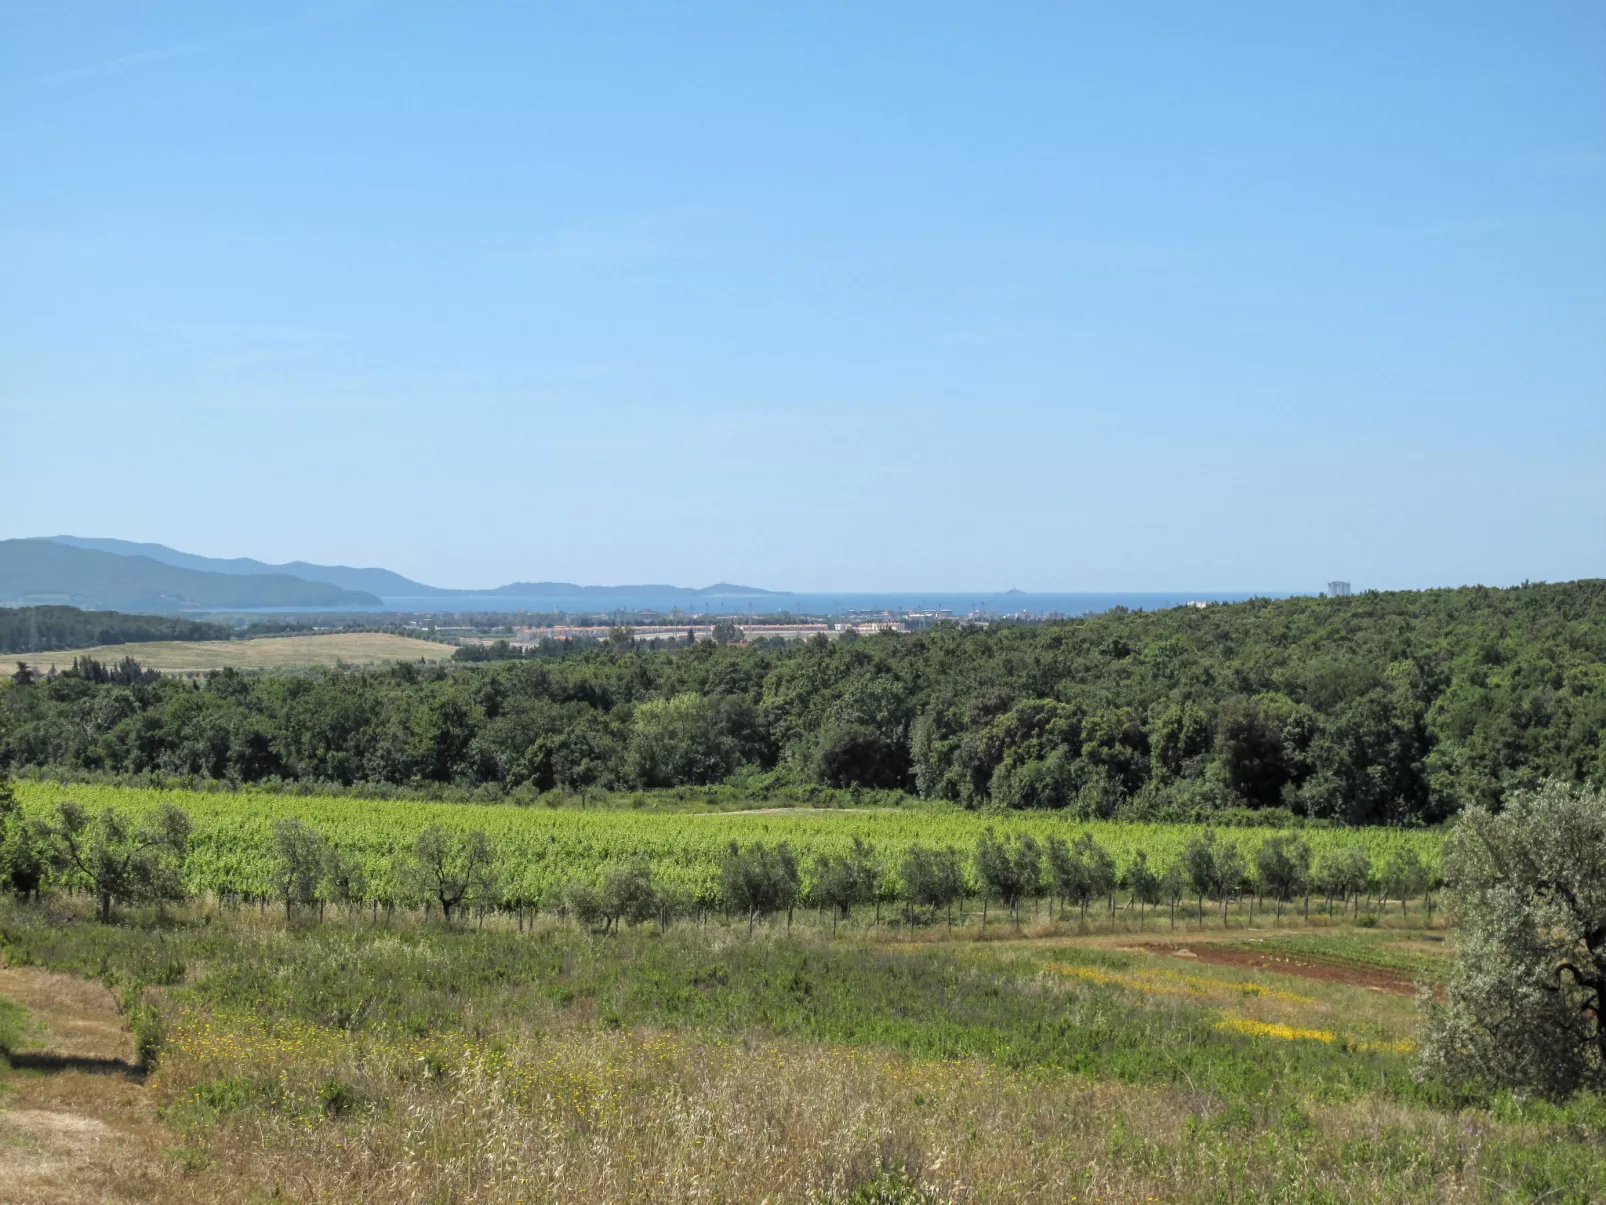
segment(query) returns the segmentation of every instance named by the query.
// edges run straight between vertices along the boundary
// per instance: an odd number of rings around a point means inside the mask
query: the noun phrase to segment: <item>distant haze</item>
[[[957,620],[974,613],[1078,616],[1122,606],[1132,610],[1157,610],[1198,602],[1234,602],[1256,596],[1248,593],[1181,592],[1071,593],[944,593],[940,592],[824,593],[792,593],[741,595],[684,591],[672,593],[641,587],[564,593],[432,596],[383,598],[383,610],[398,612],[452,611],[461,613],[527,611],[532,612],[605,613],[612,610],[762,615],[786,612],[805,615],[836,615],[854,611],[950,611]],[[334,608],[287,608],[327,613]],[[1274,592],[1267,597],[1286,597],[1288,592]],[[343,609],[355,611],[372,609],[352,606]]]
[[[216,611],[568,612],[593,614],[614,611],[762,614],[789,612],[816,615],[868,610],[951,612],[956,618],[978,612],[1077,615],[1121,606],[1150,610],[1203,601],[1238,601],[1250,594],[1205,592],[1035,594],[1021,591],[789,593],[723,582],[697,588],[669,585],[590,585],[545,581],[519,581],[479,590],[453,590],[412,581],[383,568],[322,565],[303,561],[268,564],[248,558],[209,558],[158,543],[65,535],[42,539],[0,542],[0,605],[54,603],[163,612]]]

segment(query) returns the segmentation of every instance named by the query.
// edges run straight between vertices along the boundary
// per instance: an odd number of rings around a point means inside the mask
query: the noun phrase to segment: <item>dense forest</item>
[[[495,785],[509,789],[651,788],[728,780],[771,789],[791,783],[898,789],[974,807],[1067,808],[1087,817],[1187,818],[1229,808],[1285,808],[1298,816],[1352,823],[1433,823],[1473,800],[1495,803],[1508,791],[1549,777],[1578,782],[1606,777],[1606,581],[1251,602],[1020,626],[942,627],[918,634],[651,650],[622,639],[565,654],[489,663],[251,675],[226,670],[195,683],[91,667],[0,688],[0,766],[244,780],[293,779],[340,783]]]
[[[224,625],[166,616],[127,614],[115,611],[86,611],[75,607],[49,605],[33,607],[0,608],[0,653],[32,653],[152,640],[207,640],[230,639],[234,630]]]

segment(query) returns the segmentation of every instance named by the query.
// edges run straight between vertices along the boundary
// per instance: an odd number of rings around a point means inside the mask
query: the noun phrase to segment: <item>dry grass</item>
[[[49,972],[37,969],[0,966],[0,995],[26,1008],[33,1019],[46,1028],[27,1045],[29,1050],[95,1058],[133,1060],[133,1049],[111,992],[101,983],[74,975]]]
[[[99,982],[27,968],[0,967],[0,995],[28,1008],[32,1024],[23,1044],[24,1054],[86,1060],[54,1071],[7,1069],[0,1063],[0,1205],[65,1205],[85,1201],[143,1203],[165,1201],[173,1175],[163,1148],[174,1139],[156,1123],[154,1107],[138,1077],[119,1070],[132,1056],[132,1047],[111,993]]]
[[[751,1018],[737,1029],[622,1028],[615,1010],[582,993],[557,1000],[531,988],[586,983],[578,961],[533,984],[521,964],[503,964],[513,978],[470,976],[460,958],[498,958],[497,947],[426,929],[374,935],[366,948],[324,939],[325,926],[292,932],[249,911],[213,919],[204,968],[191,965],[183,986],[152,991],[171,1021],[159,1068],[149,1080],[72,1072],[18,1081],[1,1107],[0,1202],[99,1200],[205,1205],[282,1201],[396,1205],[711,1202],[883,1205],[1002,1202],[1460,1202],[1593,1200],[1590,1143],[1550,1122],[1447,1109],[1368,1093],[1348,1098],[1315,1080],[1242,1093],[1184,1076],[1163,1082],[1098,1081],[981,1058],[916,1059],[878,1045],[842,1045],[773,1036]],[[1184,989],[1262,1020],[1262,1041],[1304,1041],[1311,1026],[1390,1030],[1409,1017],[1409,1002],[1346,984],[1304,982],[1246,967],[1176,966],[1152,952],[1127,950],[1102,973],[1142,1000]],[[49,1025],[51,1048],[126,1050],[100,984],[27,968],[0,971],[0,988]],[[290,973],[299,1001],[315,985],[325,1013],[345,999],[338,983],[383,965],[415,991],[376,1009],[361,1026],[258,999],[251,975],[203,990],[202,977],[258,960]],[[715,937],[731,978],[721,992],[753,987],[735,955],[752,944]],[[884,1173],[907,1174],[913,1192],[854,1197]],[[85,929],[86,949],[133,940],[133,932]],[[1063,953],[1020,991],[1063,983]],[[155,933],[152,957],[173,958],[177,933]],[[1061,996],[1041,993],[1044,1020],[1066,1016]],[[254,939],[234,949],[217,936],[225,924]],[[548,920],[547,936],[563,940],[570,931]],[[575,936],[575,958],[593,945]]]
[[[295,1107],[282,1108],[274,1122],[218,1120],[206,1133],[213,1163],[257,1167],[253,1177],[293,1200],[415,1202],[803,1202],[840,1198],[887,1169],[908,1169],[936,1201],[1150,1201],[1164,1193],[1164,1177],[1105,1159],[1106,1124],[1115,1111],[1129,1111],[1173,1132],[1182,1118],[1151,1092],[1069,1081],[1033,1082],[981,1062],[921,1063],[878,1052],[781,1042],[699,1040],[654,1031],[622,1034],[592,1030],[528,1037],[509,1049],[349,1050],[337,1072],[356,1092],[382,1095],[389,1107],[338,1126],[309,1120]],[[264,1047],[244,1040],[235,1052],[175,1050],[160,1079],[180,1107],[183,1083],[216,1084],[263,1071]],[[315,1099],[323,1083],[288,1049],[277,1069],[288,1098]]]
[[[385,633],[362,632],[273,637],[236,641],[165,641],[123,644],[28,655],[20,659],[41,671],[68,669],[75,657],[90,657],[98,661],[114,663],[131,656],[143,667],[172,672],[200,671],[224,668],[274,669],[312,665],[357,664],[402,660],[442,660],[451,656],[453,649],[448,645]],[[0,673],[12,674],[18,657],[10,657],[0,667]]]
[[[1180,1090],[1016,1074],[981,1061],[921,1062],[877,1051],[799,1043],[575,1029],[527,1036],[505,1047],[383,1048],[326,1033],[298,1053],[299,1040],[214,1031],[207,1042],[177,1045],[157,1081],[176,1118],[189,1111],[197,1164],[229,1173],[220,1181],[205,1172],[168,1187],[172,1202],[228,1202],[241,1183],[295,1202],[478,1203],[832,1202],[890,1170],[908,1170],[924,1202],[1393,1201],[1476,1202],[1508,1199],[1505,1187],[1483,1175],[1473,1140],[1451,1116],[1375,1100],[1243,1120],[1255,1137],[1221,1121],[1220,1103]],[[277,1106],[210,1116],[199,1101],[250,1077],[276,1083]],[[341,1121],[319,1114],[332,1082],[385,1108],[356,1107]]]

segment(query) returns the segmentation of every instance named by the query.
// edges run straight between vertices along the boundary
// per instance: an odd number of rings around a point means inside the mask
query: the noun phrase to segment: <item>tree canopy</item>
[[[114,611],[86,611],[72,606],[48,605],[32,607],[0,608],[0,653],[34,653],[133,642],[164,640],[194,641],[231,639],[235,632],[226,625],[166,616],[127,614]]]
[[[769,782],[903,790],[972,807],[1057,808],[1085,818],[1207,818],[1228,808],[1269,809],[1340,823],[1430,823],[1550,779],[1580,784],[1606,775],[1606,581],[1266,601],[1026,625],[960,626],[842,641],[702,643],[660,650],[613,640],[567,655],[457,664],[250,674],[221,670],[201,682],[85,670],[0,686],[0,766],[201,778],[573,790],[677,786],[764,775]]]
[[[1444,862],[1457,916],[1456,965],[1442,1000],[1428,1000],[1429,1020],[1423,1055],[1424,1070],[1458,1082],[1516,1089],[1559,1099],[1578,1089],[1606,1090],[1606,792],[1549,783],[1538,791],[1518,795],[1500,815],[1475,806],[1459,818]]]

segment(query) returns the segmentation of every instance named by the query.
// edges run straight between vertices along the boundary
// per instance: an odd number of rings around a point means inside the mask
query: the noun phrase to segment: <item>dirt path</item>
[[[110,992],[97,982],[31,968],[0,967],[0,994],[27,1009],[35,1026],[0,1075],[0,1205],[76,1205],[81,1202],[150,1203],[163,1201],[173,1180],[163,1148],[177,1143],[159,1124],[134,1060],[132,1045]]]

